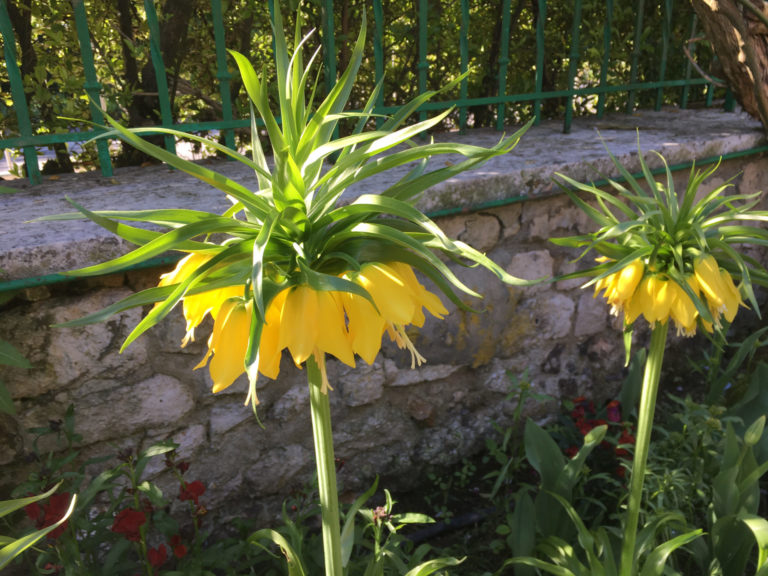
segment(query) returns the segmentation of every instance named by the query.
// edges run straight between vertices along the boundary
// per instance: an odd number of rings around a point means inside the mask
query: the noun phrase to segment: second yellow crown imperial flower
[[[675,323],[679,335],[691,336],[695,334],[699,313],[694,302],[682,285],[664,273],[645,272],[645,267],[640,259],[636,259],[621,270],[596,281],[595,296],[601,289],[607,301],[612,307],[612,312],[617,314],[622,310],[625,315],[625,324],[630,325],[642,314],[650,324],[667,322],[671,318]],[[694,260],[694,273],[683,276],[691,293],[698,296],[703,295],[716,325],[720,325],[720,317],[732,322],[743,300],[729,273],[720,268],[713,255],[705,254]],[[704,321],[703,326],[709,332],[713,331],[713,323]],[[602,263],[609,260],[601,257]]]

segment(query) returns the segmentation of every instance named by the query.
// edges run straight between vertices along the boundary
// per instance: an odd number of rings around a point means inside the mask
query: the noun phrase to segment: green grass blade
[[[25,507],[31,504],[49,497],[58,489],[61,484],[61,481],[43,494],[11,500],[0,501],[0,518],[1,518],[15,511]]]
[[[454,558],[440,558],[427,561],[410,570],[405,576],[428,576],[438,571],[448,567],[459,566],[464,560],[464,558],[460,559]]]
[[[644,564],[640,576],[662,576],[665,568],[666,562],[670,554],[677,549],[689,543],[699,537],[703,534],[703,530],[698,529],[693,531],[680,535],[660,545],[649,555]]]
[[[555,576],[576,576],[572,571],[564,567],[532,557],[522,557],[518,558],[513,558],[505,561],[500,570],[496,572],[496,576],[500,576],[507,567],[519,564],[533,567],[539,570]]]
[[[363,494],[355,500],[347,512],[346,517],[341,534],[341,546],[342,566],[345,567],[349,564],[354,545],[354,530],[355,520],[358,510],[375,494],[378,484],[378,475],[372,486]]]
[[[29,362],[18,350],[7,341],[0,339],[0,365],[8,366],[26,369],[32,368]]]
[[[266,549],[262,542],[266,540],[271,542],[280,548],[286,559],[288,570],[288,576],[306,576],[306,572],[304,566],[300,557],[284,536],[275,530],[267,529],[262,529],[252,534],[248,539],[248,543],[253,544]]]

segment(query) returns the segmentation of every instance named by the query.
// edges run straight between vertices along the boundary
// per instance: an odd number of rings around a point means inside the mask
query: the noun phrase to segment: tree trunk
[[[161,4],[160,35],[160,47],[168,78],[171,103],[173,108],[177,86],[177,79],[182,61],[187,52],[189,22],[198,5],[198,0],[166,0]],[[128,81],[139,93],[135,95],[128,106],[129,126],[156,125],[160,123],[157,80],[152,62],[149,58],[139,72],[136,61],[128,48],[128,42],[123,42],[123,53],[126,63],[126,76]],[[121,31],[128,40],[132,40],[135,10],[131,0],[117,0],[117,6]],[[117,166],[135,165],[154,160],[143,153],[129,146],[123,146],[115,162]],[[162,147],[162,136],[150,136],[146,139]]]
[[[8,6],[9,16],[19,44],[20,50],[19,57],[21,61],[20,71],[23,78],[34,76],[38,61],[35,46],[32,22],[32,11],[30,7],[20,3],[10,2]],[[42,174],[73,173],[74,169],[65,144],[57,143],[48,147],[56,153],[56,159],[48,160],[43,167]],[[50,105],[46,104],[40,107],[40,114],[44,124],[51,124],[55,116],[54,112]],[[32,106],[33,91],[24,91],[28,107]],[[27,167],[25,163],[24,169],[26,174]]]
[[[692,5],[702,24],[704,31],[718,58],[724,74],[738,102],[748,113],[762,122],[764,130],[768,136],[768,24],[768,5],[761,0],[691,0]]]

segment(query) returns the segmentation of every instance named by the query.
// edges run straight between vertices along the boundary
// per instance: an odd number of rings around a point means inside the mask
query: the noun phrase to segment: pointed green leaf
[[[341,548],[342,566],[346,568],[350,560],[354,545],[354,535],[355,517],[362,506],[375,494],[378,484],[378,475],[372,486],[363,494],[355,500],[347,512],[346,517],[341,534]]]
[[[5,340],[0,339],[0,365],[3,365],[27,369],[31,368],[31,364],[29,362],[15,347]]]
[[[698,529],[678,536],[660,545],[649,555],[644,564],[640,576],[662,576],[669,555],[678,548],[687,544],[699,537],[703,534],[703,530]]]

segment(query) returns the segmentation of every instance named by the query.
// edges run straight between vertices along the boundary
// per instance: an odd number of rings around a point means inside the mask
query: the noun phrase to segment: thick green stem
[[[645,471],[649,450],[656,400],[668,329],[667,322],[663,324],[656,324],[652,331],[649,353],[646,362],[638,416],[638,423],[631,477],[629,500],[622,547],[620,576],[631,576],[636,573],[635,559],[635,550]]]
[[[308,378],[312,421],[322,521],[323,544],[326,576],[342,576],[340,522],[334,453],[331,424],[330,404],[328,394],[322,392],[322,377],[319,367],[312,356],[307,361]]]

